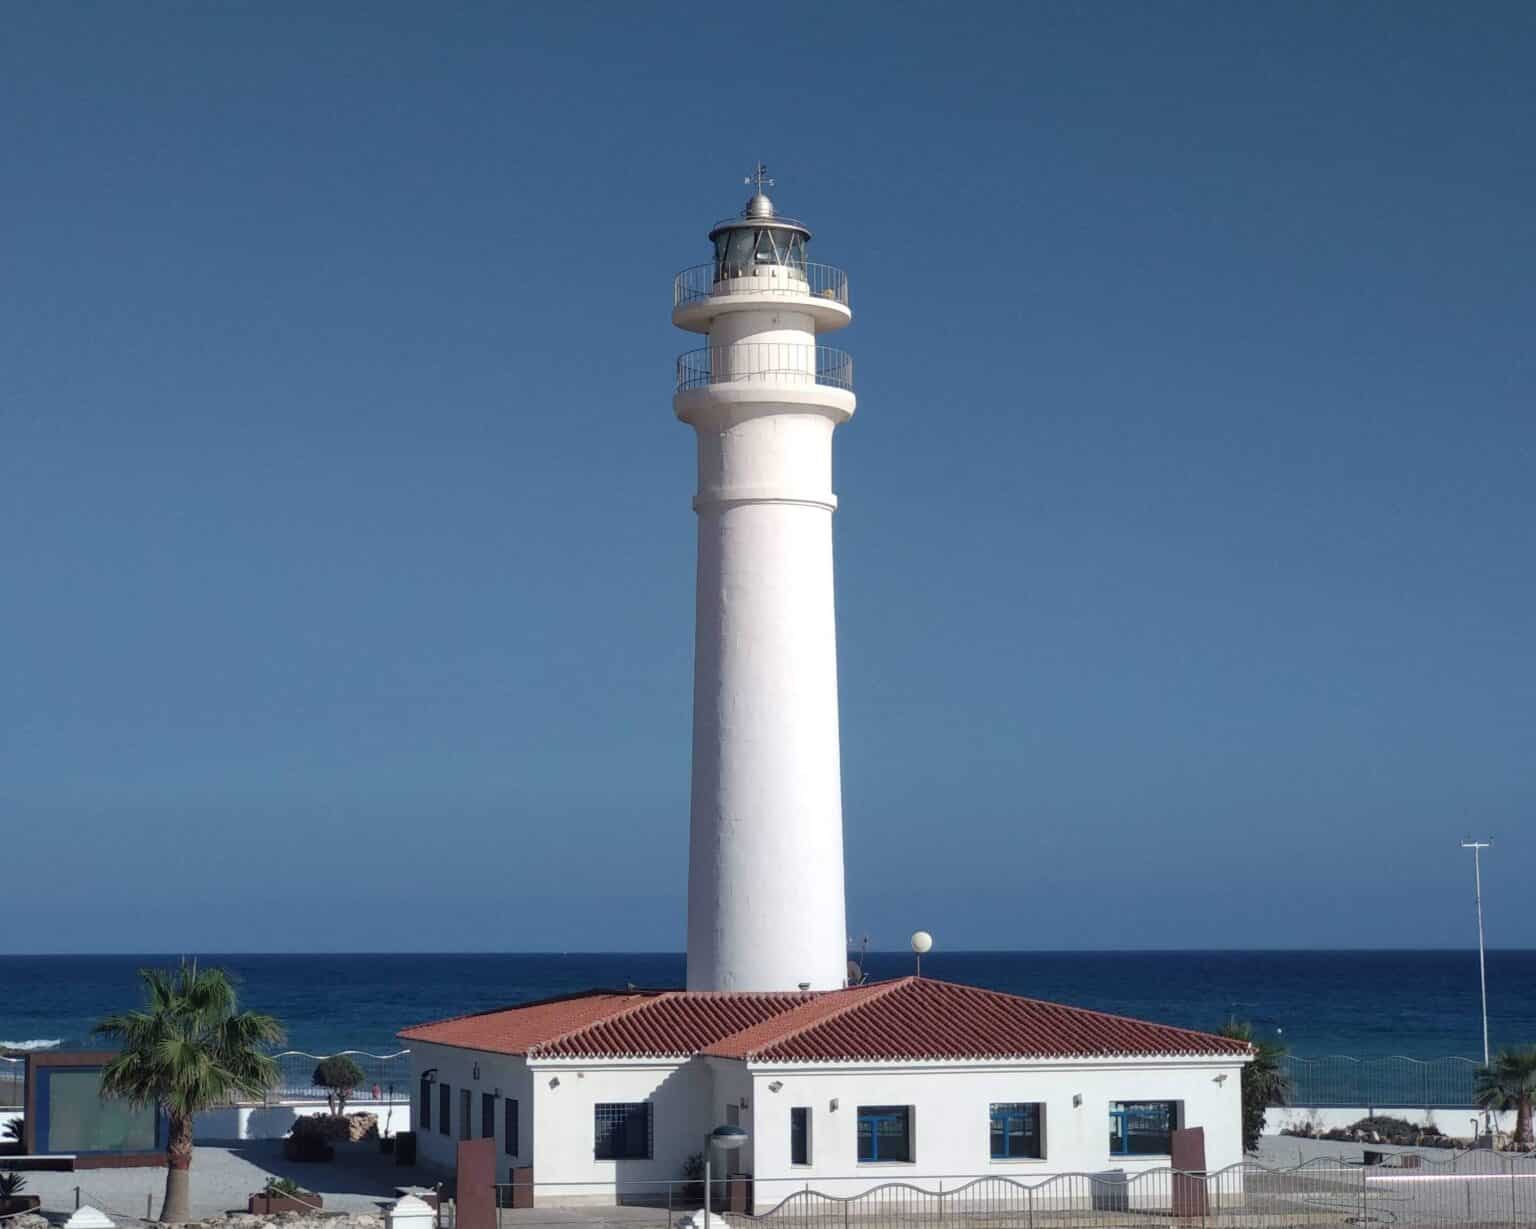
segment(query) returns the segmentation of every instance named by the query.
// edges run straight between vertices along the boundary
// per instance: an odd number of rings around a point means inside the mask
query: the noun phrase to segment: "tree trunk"
[[[192,1162],[193,1144],[192,1120],[190,1116],[173,1113],[169,1116],[167,1152],[167,1168],[165,1194],[160,1220],[165,1223],[184,1223],[193,1219],[190,1212],[190,1167]]]
[[[1531,1098],[1521,1097],[1517,1103],[1517,1111],[1515,1138],[1514,1142],[1518,1145],[1530,1146],[1532,1140],[1532,1113],[1533,1107]]]

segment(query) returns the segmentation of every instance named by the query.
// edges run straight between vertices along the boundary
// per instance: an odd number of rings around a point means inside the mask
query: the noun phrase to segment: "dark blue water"
[[[1191,1027],[1214,1028],[1234,1013],[1299,1054],[1406,1055],[1419,1058],[1481,1054],[1477,960],[1475,952],[1221,952],[1124,953],[934,952],[923,962],[926,975]],[[394,1031],[412,1023],[593,987],[681,985],[684,961],[679,954],[449,955],[404,954],[258,955],[202,955],[239,976],[246,1004],[280,1017],[294,1047],[321,1053],[343,1048],[394,1050]],[[135,969],[146,963],[170,963],[164,956],[0,957],[0,1041],[83,1041],[100,1015],[136,1003]],[[1536,1042],[1536,951],[1498,951],[1488,954],[1492,1045]],[[871,953],[865,963],[875,979],[911,972],[911,954]]]

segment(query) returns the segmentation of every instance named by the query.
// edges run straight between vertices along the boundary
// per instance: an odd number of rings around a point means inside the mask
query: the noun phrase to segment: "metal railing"
[[[380,1055],[356,1049],[337,1052],[353,1059],[364,1072],[365,1080],[348,1097],[348,1107],[364,1110],[371,1101],[408,1098],[411,1094],[409,1049]],[[267,1103],[289,1100],[325,1100],[327,1090],[313,1083],[313,1074],[318,1062],[334,1055],[318,1055],[300,1051],[285,1051],[273,1056],[278,1062],[281,1074],[278,1083],[269,1090],[265,1099]]]
[[[1280,1062],[1291,1084],[1285,1099],[1288,1105],[1306,1108],[1352,1107],[1379,1108],[1467,1108],[1475,1105],[1475,1073],[1480,1064],[1477,1060],[1454,1056],[1423,1060],[1403,1056],[1357,1057],[1336,1055],[1310,1058],[1287,1054]]]
[[[853,360],[846,352],[828,347],[776,342],[745,342],[729,346],[703,348],[680,355],[676,364],[676,388],[677,392],[726,383],[749,383],[762,382],[790,385],[819,385],[851,390],[853,383]]]
[[[718,278],[716,265],[711,262],[680,271],[674,278],[674,307],[711,298],[740,294],[773,294],[818,298],[849,306],[848,278],[845,271],[834,266],[812,262],[804,262],[796,264],[761,266],[761,272],[746,276]]]
[[[0,1106],[9,1107],[22,1106],[24,1098],[25,1059],[18,1057],[0,1056]]]
[[[1363,1165],[1336,1158],[1318,1158],[1294,1168],[1272,1168],[1248,1161],[1208,1173],[1160,1169],[1133,1174],[1116,1171],[1009,1177],[994,1174],[937,1178],[915,1176],[870,1186],[870,1174],[817,1179],[816,1189],[798,1179],[754,1180],[760,1207],[767,1192],[799,1186],[750,1219],[766,1229],[1116,1229],[1172,1225],[1213,1229],[1297,1229],[1326,1225],[1396,1225],[1440,1229],[1468,1226],[1536,1227],[1536,1160],[1492,1153],[1463,1153],[1444,1161],[1411,1153],[1394,1155],[1378,1165]],[[668,1224],[702,1206],[702,1182],[661,1182],[497,1184],[496,1201],[500,1229],[568,1221],[579,1198],[592,1223]],[[729,1223],[746,1224],[747,1215],[730,1212],[726,1179],[711,1184],[711,1206]],[[644,1211],[604,1214],[590,1204],[598,1198],[635,1209],[655,1208],[654,1222]]]

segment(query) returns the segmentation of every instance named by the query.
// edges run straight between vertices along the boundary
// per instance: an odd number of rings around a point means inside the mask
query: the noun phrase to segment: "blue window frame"
[[[451,1134],[451,1086],[445,1082],[439,1084],[439,1118],[438,1129],[440,1134],[446,1136]]]
[[[860,1106],[857,1113],[857,1158],[859,1162],[911,1162],[913,1158],[911,1120],[911,1106]]]
[[[1178,1101],[1138,1101],[1134,1102],[1111,1102],[1110,1107],[1110,1153],[1117,1156],[1136,1155],[1169,1155],[1171,1151],[1171,1132],[1178,1127]]]
[[[594,1106],[594,1155],[596,1159],[651,1159],[653,1150],[652,1107],[648,1102],[635,1103],[599,1103]]]
[[[420,1129],[424,1131],[429,1130],[432,1125],[432,1108],[431,1104],[432,1082],[425,1074],[420,1080],[419,1096],[420,1112]]]
[[[1042,1106],[1038,1103],[993,1103],[990,1107],[990,1154],[993,1159],[1043,1159]]]

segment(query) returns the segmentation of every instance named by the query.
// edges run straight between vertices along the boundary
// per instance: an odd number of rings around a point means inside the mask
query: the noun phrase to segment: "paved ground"
[[[282,1141],[264,1140],[217,1146],[199,1145],[195,1150],[191,1176],[193,1215],[200,1218],[231,1210],[245,1211],[249,1195],[263,1189],[269,1177],[287,1177],[323,1196],[325,1210],[378,1213],[381,1205],[393,1202],[395,1185],[434,1185],[434,1180],[419,1170],[396,1167],[393,1156],[380,1154],[376,1145],[338,1148],[334,1162],[318,1164],[287,1162],[282,1153]],[[26,1193],[41,1196],[44,1213],[67,1213],[75,1207],[75,1188],[79,1186],[81,1202],[95,1205],[120,1222],[145,1216],[147,1195],[154,1215],[158,1213],[164,1190],[164,1168],[128,1168],[28,1173]]]

